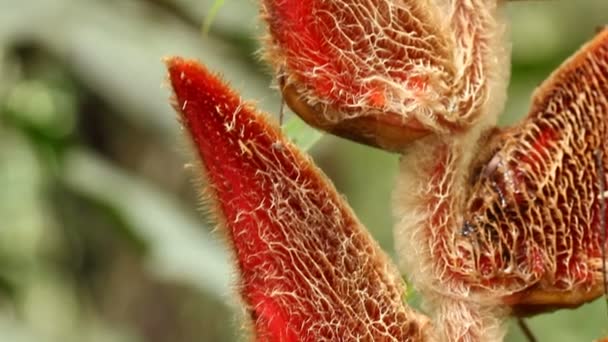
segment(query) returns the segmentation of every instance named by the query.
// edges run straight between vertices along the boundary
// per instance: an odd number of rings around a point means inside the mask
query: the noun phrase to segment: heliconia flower
[[[258,341],[502,341],[509,315],[527,315],[563,307],[574,307],[602,295],[606,237],[605,217],[608,152],[608,27],[559,68],[536,92],[530,114],[518,125],[503,130],[494,126],[503,105],[509,66],[498,11],[503,0],[394,1],[390,0],[263,0],[263,12],[270,29],[265,54],[278,71],[285,100],[308,123],[336,134],[402,154],[395,193],[395,239],[402,269],[422,297],[431,320],[407,307],[400,275],[323,173],[282,135],[278,128],[198,63],[175,58],[168,60],[169,75],[175,94],[175,107],[190,138],[220,225],[233,251],[239,279],[238,290],[249,313],[253,332]]]
[[[238,96],[217,78],[196,62],[173,58],[167,62],[171,84],[175,92],[175,107],[191,139],[204,174],[220,225],[234,251],[234,257],[239,274],[238,288],[251,318],[257,341],[426,341],[430,335],[428,320],[407,308],[404,303],[404,285],[399,274],[329,181],[307,156],[303,155],[264,115],[255,112],[252,106],[241,101]]]
[[[296,113],[313,126],[364,143],[399,152],[411,141],[432,133],[446,133],[458,131],[482,120],[493,123],[503,106],[510,56],[504,35],[504,25],[500,17],[500,0],[450,0],[437,3],[425,0],[262,0],[264,15],[270,32],[266,40],[265,57],[274,67],[281,80],[280,85],[287,103]]]

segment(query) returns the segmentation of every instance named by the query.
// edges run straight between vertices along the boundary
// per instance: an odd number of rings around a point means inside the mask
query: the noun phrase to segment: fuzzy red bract
[[[520,304],[535,313],[544,307],[575,306],[601,295],[603,291],[602,249],[608,248],[600,238],[607,228],[600,225],[600,177],[606,177],[600,173],[595,154],[600,153],[604,170],[608,162],[608,30],[605,29],[555,72],[537,91],[529,116],[520,124],[500,134],[501,145],[492,158],[492,166],[472,189],[467,219],[476,229],[466,238],[474,240],[479,247],[474,251],[480,267],[490,264],[492,272],[485,278],[498,288],[504,286],[517,293],[505,299],[511,304]],[[515,291],[519,287],[523,292]]]
[[[264,0],[264,14],[269,30],[265,54],[284,82],[282,89],[287,104],[308,123],[325,130],[364,143],[396,151],[410,141],[431,133],[417,117],[429,107],[445,106],[446,79],[451,76],[449,44],[434,22],[433,11],[428,7],[418,6],[412,2],[397,3],[385,0],[356,1],[346,0],[321,1],[317,0]]]
[[[191,137],[203,164],[217,200],[222,219],[229,223],[228,237],[234,245],[237,261],[245,279],[255,279],[244,284],[244,291],[248,296],[247,301],[254,307],[255,315],[266,321],[268,333],[283,341],[296,341],[296,335],[287,323],[289,319],[287,312],[259,291],[270,286],[286,292],[294,290],[286,284],[273,284],[273,280],[257,279],[256,273],[274,272],[279,265],[268,261],[268,246],[261,238],[259,225],[272,226],[266,214],[262,211],[249,215],[270,196],[270,191],[256,175],[256,160],[244,157],[252,152],[245,142],[269,146],[274,142],[263,123],[251,121],[253,114],[250,108],[241,106],[240,99],[216,78],[203,71],[198,64],[178,59],[169,60],[170,78],[177,97],[177,106],[182,114],[181,118]],[[275,237],[278,243],[285,243],[285,237],[277,234]],[[284,163],[284,167],[293,168],[293,164]]]
[[[412,142],[430,134],[460,131],[481,119],[481,112],[494,119],[499,112],[502,104],[506,74],[503,69],[509,58],[504,43],[499,1],[475,0],[450,0],[435,4],[429,1],[405,0],[401,1],[385,0],[263,0],[263,15],[268,25],[268,35],[264,49],[266,59],[275,67],[286,103],[310,125],[349,139],[399,153]]]
[[[286,58],[286,66],[302,84],[310,88],[320,98],[340,110],[357,111],[364,107],[383,109],[387,101],[387,79],[408,88],[421,91],[427,86],[423,76],[409,74],[415,62],[424,63],[439,57],[430,55],[432,49],[445,49],[435,36],[437,28],[432,27],[424,20],[414,20],[425,12],[412,6],[398,6],[383,0],[366,1],[351,1],[286,0],[282,1],[265,1],[270,31]],[[427,42],[420,49],[415,49],[416,34],[427,37]],[[369,61],[377,60],[383,63],[374,64]],[[411,33],[410,38],[404,33]]]
[[[419,341],[423,333],[421,321],[402,304],[403,286],[399,275],[329,182],[307,157],[303,156],[264,116],[256,113],[251,106],[242,102],[235,93],[196,62],[175,58],[168,61],[170,80],[176,95],[176,107],[190,136],[207,178],[220,221],[234,250],[240,278],[239,290],[250,311],[258,341],[285,341],[358,340]]]

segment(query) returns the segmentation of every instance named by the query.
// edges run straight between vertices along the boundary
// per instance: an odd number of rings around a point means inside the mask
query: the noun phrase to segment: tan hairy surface
[[[555,308],[577,306],[600,295],[602,288],[598,174],[594,153],[603,152],[603,163],[607,163],[608,67],[608,30],[604,30],[548,79],[537,92],[530,114],[521,124],[503,131],[487,126],[479,125],[465,134],[446,137],[427,137],[416,143],[404,155],[395,199],[397,216],[396,239],[405,270],[427,299],[427,305],[434,313],[436,324],[445,340],[459,335],[466,341],[502,339],[501,319],[513,308],[519,314],[529,314]]]

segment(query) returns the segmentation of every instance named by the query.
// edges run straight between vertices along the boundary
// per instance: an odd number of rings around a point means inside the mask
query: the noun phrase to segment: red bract
[[[415,287],[423,293],[436,318],[442,339],[451,340],[451,336],[465,336],[471,340],[500,339],[501,323],[509,312],[526,315],[563,307],[576,307],[601,295],[603,291],[602,248],[600,217],[600,176],[594,153],[601,152],[603,164],[608,163],[608,129],[608,29],[605,29],[554,73],[537,91],[531,113],[520,125],[504,130],[479,126],[461,135],[428,138],[415,144],[402,158],[395,203],[397,212],[396,241],[403,264]]]
[[[175,58],[168,61],[170,80],[176,95],[176,108],[200,158],[217,209],[216,213],[234,249],[240,277],[239,289],[255,325],[256,337],[261,341],[314,341],[328,340],[422,341],[426,320],[406,308],[403,303],[404,288],[400,276],[330,183],[306,156],[302,155],[263,115],[258,114],[227,87],[196,62]]]
[[[515,293],[507,298],[509,303],[526,306],[526,309],[539,310],[543,307],[576,306],[603,294],[602,249],[608,248],[600,238],[607,233],[600,223],[601,181],[605,182],[605,174],[599,173],[608,163],[608,30],[604,30],[555,72],[536,92],[529,116],[520,124],[507,130],[499,135],[491,156],[469,198],[469,208],[466,219],[472,230],[465,239],[476,242],[477,247],[471,250],[477,268],[488,267],[492,273],[482,277],[496,287],[506,286],[505,291]],[[478,275],[472,282],[479,282]]]
[[[509,53],[504,53],[502,30],[496,1],[473,1],[451,0],[444,3],[442,8],[420,1],[368,0],[364,1],[340,0],[325,1],[313,0],[264,0],[264,17],[268,23],[270,35],[267,40],[266,56],[285,83],[282,89],[287,102],[297,114],[315,127],[368,144],[399,152],[411,141],[431,133],[447,132],[469,126],[477,121],[490,104],[501,106],[504,78],[502,64],[508,64]],[[491,112],[499,113],[500,108],[490,108]]]

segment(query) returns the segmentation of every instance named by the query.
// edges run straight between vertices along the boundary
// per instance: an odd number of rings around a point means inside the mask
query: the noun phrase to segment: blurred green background
[[[245,336],[240,309],[229,284],[234,276],[220,237],[197,210],[200,205],[184,164],[188,155],[175,116],[167,101],[169,95],[162,58],[174,54],[197,58],[224,75],[248,99],[255,99],[267,112],[278,113],[280,102],[267,68],[258,62],[256,37],[262,33],[254,0],[139,0],[0,0],[0,341],[31,342],[236,341]],[[517,2],[509,5],[513,39],[513,80],[503,124],[513,123],[527,112],[531,90],[599,27],[608,23],[608,0],[558,1]],[[310,151],[387,251],[392,252],[390,197],[397,165],[396,156],[325,135]],[[608,333],[608,313],[602,300],[578,309],[543,315],[528,321],[540,341],[589,341]],[[508,341],[524,341],[520,331],[512,324]],[[310,134],[307,128],[298,128],[294,134]],[[203,34],[203,22],[207,23],[208,34]]]

